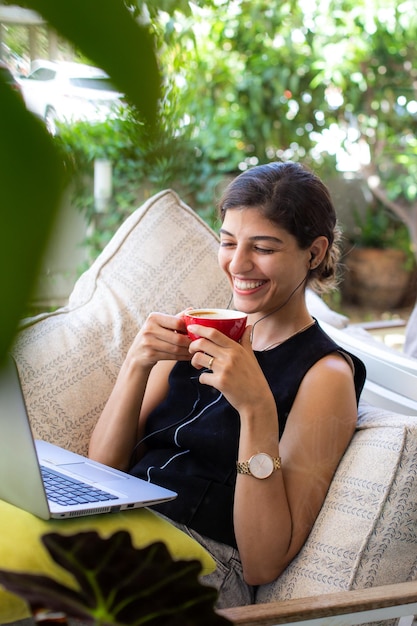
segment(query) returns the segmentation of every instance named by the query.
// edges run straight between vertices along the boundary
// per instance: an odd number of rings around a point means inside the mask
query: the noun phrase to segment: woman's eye
[[[256,253],[265,254],[272,254],[276,251],[274,249],[266,248],[262,246],[257,245],[253,245],[253,249]],[[237,243],[233,241],[230,241],[224,240],[220,242],[220,247],[223,248],[229,249],[233,249],[237,247]]]
[[[259,246],[255,246],[255,250],[260,253],[263,254],[271,254],[275,251],[274,250],[266,248],[261,247]]]

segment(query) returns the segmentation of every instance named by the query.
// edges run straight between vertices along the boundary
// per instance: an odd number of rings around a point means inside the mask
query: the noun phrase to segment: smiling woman
[[[315,175],[298,164],[288,162],[256,167],[240,175],[227,189],[219,205],[222,221],[219,263],[231,286],[233,306],[248,315],[248,325],[239,342],[229,338],[218,329],[196,323],[192,328],[193,338],[187,337],[184,314],[151,313],[132,342],[105,407],[91,436],[89,455],[95,459],[177,491],[177,500],[154,508],[194,537],[211,552],[219,567],[204,580],[219,590],[218,607],[252,603],[256,586],[275,580],[301,549],[320,510],[333,475],[356,427],[357,404],[365,379],[362,361],[340,349],[322,330],[306,309],[305,285],[316,283],[324,289],[335,283],[338,233],[334,209],[325,186]]]
[[[311,284],[318,292],[328,290],[335,285],[337,264],[339,253],[337,245],[340,236],[333,207],[327,189],[318,179],[291,163],[281,164],[281,173],[274,163],[264,166],[262,174],[255,168],[237,179],[229,188],[221,202],[221,214],[223,221],[221,232],[221,247],[219,253],[219,262],[229,279],[233,292],[235,306],[247,312],[251,309],[258,312],[253,324],[280,311],[285,305],[287,313],[295,304],[298,297],[303,299],[306,286]],[[314,211],[306,211],[304,191],[317,196]],[[299,320],[299,328],[304,327],[312,320],[307,316]],[[284,337],[298,331],[295,327],[281,330]],[[257,336],[255,345],[262,345],[261,337]],[[265,345],[270,345],[270,341],[266,340]],[[256,209],[251,212],[244,209]],[[268,307],[262,312],[262,306]],[[265,330],[268,324],[262,324]]]

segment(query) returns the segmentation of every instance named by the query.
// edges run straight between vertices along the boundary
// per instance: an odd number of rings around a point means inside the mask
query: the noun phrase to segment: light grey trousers
[[[241,561],[237,550],[229,546],[203,536],[187,526],[168,520],[178,528],[193,538],[207,550],[213,558],[216,564],[216,570],[212,573],[201,577],[200,582],[216,588],[218,592],[218,598],[216,604],[216,608],[225,608],[254,604],[256,587],[250,586],[244,581]]]

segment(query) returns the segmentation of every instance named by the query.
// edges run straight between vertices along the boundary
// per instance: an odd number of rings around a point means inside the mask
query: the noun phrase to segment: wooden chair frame
[[[316,597],[311,597],[217,610],[219,614],[230,620],[232,624],[240,626],[275,626],[283,624],[290,626],[352,626],[358,624],[402,618],[402,626],[411,625],[417,612],[417,581],[363,589],[326,594]]]

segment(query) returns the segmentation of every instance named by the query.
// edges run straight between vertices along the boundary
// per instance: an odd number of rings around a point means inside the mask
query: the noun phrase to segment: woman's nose
[[[229,264],[229,270],[234,274],[244,273],[253,268],[253,264],[250,257],[244,249],[237,246],[233,252],[233,256]]]

